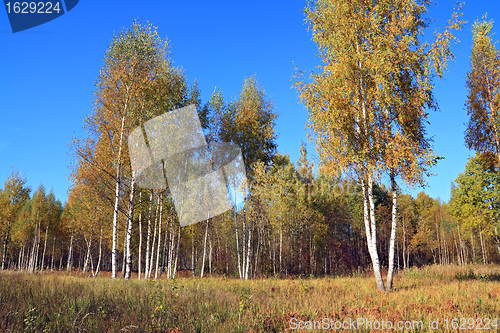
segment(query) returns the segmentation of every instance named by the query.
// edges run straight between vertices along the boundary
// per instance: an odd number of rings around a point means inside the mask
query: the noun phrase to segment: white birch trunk
[[[233,186],[234,192],[234,219],[235,229],[236,247],[237,253],[238,271],[240,279],[243,277],[242,273],[241,256],[239,244],[238,226],[237,223],[237,205],[236,207],[237,197],[236,185],[234,182]]]
[[[245,277],[246,257],[246,212],[244,207],[243,209],[242,228],[242,247],[241,245],[242,254],[241,252],[242,258],[241,278],[242,279],[246,278]]]
[[[494,235],[495,242],[497,249],[497,250],[500,256],[500,237],[498,232],[498,228],[496,227],[494,227],[495,237]]]
[[[68,253],[67,268],[68,271],[71,271],[72,267],[73,248],[73,239],[74,235],[73,232],[72,232],[70,240],[70,244]]]
[[[134,207],[135,185],[135,180],[134,176],[132,176],[130,193],[129,200],[128,223],[126,237],[125,241],[126,253],[125,279],[130,279],[131,275],[132,265],[131,246],[131,242],[133,223]]]
[[[140,191],[139,194],[139,205],[140,209],[139,216],[139,222],[138,220],[139,226],[139,238],[138,257],[138,278],[140,281],[141,277],[141,272],[142,266],[141,268],[142,255],[141,251],[142,247],[142,191]]]
[[[462,256],[460,254],[460,248],[459,250],[457,240],[455,237],[454,241],[455,239],[455,248],[457,252],[457,261],[458,265],[462,266]]]
[[[249,274],[251,251],[252,228],[252,220],[251,217],[248,226],[248,234],[247,238],[248,240],[246,254],[245,265],[246,263],[244,276],[245,280],[248,280]]]
[[[207,217],[206,223],[206,227],[204,239],[204,243],[202,261],[200,277],[203,278],[204,273],[204,269],[206,256],[206,247],[208,234],[209,220]]]
[[[93,273],[94,278],[99,272],[102,255],[102,239],[103,229],[101,225],[100,235],[99,244],[99,251],[98,262],[96,268],[95,273]]]
[[[173,278],[175,279],[176,274],[177,270],[178,257],[179,251],[180,238],[181,232],[181,227],[179,222],[178,228],[177,241],[176,250],[174,266],[173,273]]]
[[[370,216],[372,235],[373,258],[373,262],[374,272],[376,280],[377,285],[377,289],[381,291],[385,291],[384,283],[381,275],[379,259],[377,249],[377,239],[376,228],[375,211],[373,193],[373,180],[371,174],[368,174],[368,181],[369,184],[368,189],[368,196],[370,207]]]
[[[175,238],[173,225],[173,221],[170,221],[170,236],[168,248],[167,261],[167,272],[168,270],[167,277],[168,279],[172,278],[173,274],[173,258],[174,240]]]
[[[406,258],[406,234],[405,219],[403,215],[403,217],[403,253],[403,268],[405,272],[407,267]]]
[[[27,270],[26,269],[26,244],[23,243],[22,253],[21,264],[21,271]]]
[[[47,223],[46,230],[44,240],[44,245],[43,252],[42,256],[41,265],[40,271],[42,272],[44,268],[44,264],[46,251],[47,240],[48,230],[48,225]]]
[[[125,118],[126,117],[122,116],[121,121],[121,126],[119,144],[116,170],[115,189],[115,198],[113,216],[113,225],[112,248],[112,274],[111,278],[117,278],[117,240],[118,224],[119,202],[119,197],[121,186],[121,171],[122,145],[124,133]],[[125,111],[127,108],[127,101],[125,104]]]
[[[161,193],[160,196],[160,207],[158,227],[158,242],[157,249],[156,262],[155,275],[155,279],[159,278],[158,277],[158,273],[160,257],[161,240],[162,228],[162,222],[163,202],[163,193]]]
[[[34,269],[35,271],[38,267],[39,259],[39,251],[41,236],[41,222],[39,222],[38,225],[38,234],[36,244],[37,242],[36,249],[35,262]]]
[[[29,264],[28,271],[31,273],[33,273],[36,263],[35,257],[36,259],[36,251],[37,237],[37,233],[38,223],[36,223],[36,226],[33,238],[33,243],[31,251],[29,260]]]
[[[7,230],[6,235],[4,239],[3,253],[2,258],[2,265],[1,269],[4,270],[5,268],[5,264],[7,252],[7,248],[10,230],[10,227],[8,227]]]
[[[241,256],[239,244],[239,238],[238,231],[237,218],[236,205],[234,208],[234,215],[235,231],[236,245],[237,253],[238,271],[240,279],[242,279],[243,276],[242,273]]]
[[[158,201],[155,218],[154,233],[153,231],[152,244],[150,254],[149,266],[149,270],[147,274],[147,278],[150,278],[154,261],[154,253],[156,242],[156,236],[158,223],[158,219],[160,203],[160,195],[158,195]]]
[[[53,237],[53,244],[51,256],[51,270],[55,269],[54,268],[54,264],[55,250],[55,243],[56,239],[57,238]]]
[[[192,234],[192,243],[191,260],[191,264],[192,276],[195,277],[195,267],[194,262],[195,254],[194,237],[194,231]]]
[[[144,276],[147,280],[148,276],[149,266],[150,246],[151,226],[152,209],[153,197],[153,190],[150,191],[149,210],[148,218],[147,233],[146,247],[145,260],[145,272]]]
[[[124,229],[123,246],[122,258],[121,273],[121,277],[124,278],[125,278],[126,259],[127,255],[126,239],[127,237],[128,219],[128,215],[124,225]]]
[[[84,238],[87,245],[87,248],[86,255],[83,268],[83,272],[87,272],[88,264],[90,259],[92,238],[92,234],[91,234],[89,239],[88,240],[84,232]]]
[[[462,259],[462,263],[463,265],[467,265],[467,257],[466,252],[464,248],[465,247],[461,238],[460,229],[459,225],[457,225],[457,231],[459,238],[460,251]]]
[[[384,291],[385,289],[380,270],[380,266],[379,262],[377,249],[376,244],[376,228],[374,211],[373,190],[373,182],[370,174],[367,177],[367,181],[365,182],[364,173],[361,177],[361,181],[363,193],[364,217],[365,228],[368,248],[371,259],[377,286],[377,290]]]
[[[283,232],[281,224],[280,227],[280,240],[279,253],[280,269],[279,267],[280,276],[282,276],[282,264],[283,262],[282,257],[283,239]]]
[[[482,252],[483,264],[487,265],[487,260],[486,249],[484,243],[483,236],[483,232],[481,229],[480,234],[480,240],[481,248]]]
[[[394,251],[396,238],[397,218],[397,199],[398,195],[397,190],[397,185],[395,179],[394,173],[391,173],[391,178],[392,200],[392,220],[390,240],[389,257],[389,263],[387,279],[386,287],[386,291],[391,291],[393,285],[394,263]]]
[[[20,247],[18,259],[18,270],[20,271],[22,270],[21,266],[21,262],[22,256],[24,249],[24,243],[22,247]]]

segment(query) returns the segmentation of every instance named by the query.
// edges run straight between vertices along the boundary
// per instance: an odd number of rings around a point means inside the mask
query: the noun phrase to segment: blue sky
[[[71,158],[68,147],[72,137],[84,137],[83,118],[92,111],[94,84],[103,62],[104,54],[113,36],[122,29],[130,26],[134,18],[141,18],[157,26],[161,36],[169,38],[172,48],[172,58],[177,66],[183,67],[189,83],[197,79],[204,103],[216,87],[222,90],[226,99],[235,99],[245,77],[255,74],[273,102],[279,115],[277,126],[279,152],[290,154],[292,161],[298,160],[301,141],[306,141],[305,123],[308,113],[299,102],[296,91],[291,88],[295,65],[302,69],[313,69],[319,62],[316,56],[317,50],[305,25],[303,11],[306,1],[116,1],[82,1],[70,12],[50,22],[23,32],[12,33],[5,10],[0,8],[0,187],[13,169],[21,171],[34,191],[41,182],[47,189],[53,188],[57,198],[65,202],[70,184],[69,178]],[[428,132],[434,139],[434,151],[444,157],[433,170],[436,176],[429,178],[429,186],[424,190],[430,195],[448,201],[450,194],[450,183],[464,168],[468,157],[472,155],[464,146],[463,136],[467,119],[464,103],[466,96],[465,79],[468,68],[472,36],[470,30],[473,21],[487,12],[490,18],[498,22],[493,29],[500,32],[500,6],[496,0],[477,0],[465,3],[463,18],[469,22],[458,35],[460,43],[451,48],[456,56],[455,62],[449,64],[444,80],[436,81],[436,94],[441,110],[430,114]],[[430,7],[429,16],[436,20],[423,38],[430,40],[435,29],[444,27],[456,2],[446,0]],[[414,195],[422,189],[405,189]],[[309,151],[315,150],[313,143],[308,143]]]

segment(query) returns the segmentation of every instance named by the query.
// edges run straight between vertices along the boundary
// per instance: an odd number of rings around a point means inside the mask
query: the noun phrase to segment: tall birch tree
[[[391,181],[393,196],[392,223],[387,290],[391,290],[397,215],[397,177],[410,184],[423,183],[423,177],[436,160],[432,152],[424,127],[428,109],[436,108],[437,104],[432,94],[432,79],[434,75],[441,76],[446,67],[446,63],[452,56],[449,45],[454,38],[450,31],[460,27],[459,15],[454,13],[445,32],[436,35],[434,44],[420,43],[420,34],[428,27],[428,21],[425,17],[430,1],[384,0],[380,1],[366,0],[318,0],[310,3],[306,8],[306,18],[318,46],[323,64],[320,68],[321,72],[312,74],[311,82],[306,82],[299,71],[296,87],[309,112],[308,126],[313,132],[320,158],[326,170],[335,174],[348,173],[357,176],[362,188],[364,212],[363,216],[368,247],[378,290],[386,290],[380,270],[379,256],[377,250],[377,226],[373,193],[373,183],[387,172]]]
[[[465,142],[467,147],[481,153],[493,153],[500,166],[500,53],[496,48],[495,44],[492,39],[492,35],[493,21],[487,21],[485,16],[482,21],[476,20],[472,27],[473,39],[473,44],[471,54],[471,68],[467,75],[466,84],[469,91],[466,103],[467,111],[470,118],[467,127],[465,134]]]

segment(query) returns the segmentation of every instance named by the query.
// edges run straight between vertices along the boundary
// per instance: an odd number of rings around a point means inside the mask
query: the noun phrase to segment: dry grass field
[[[42,274],[31,274],[9,271],[0,272],[0,332],[288,332],[297,331],[310,332],[333,331],[378,332],[382,331],[431,332],[474,331],[497,332],[500,318],[500,267],[494,266],[432,266],[400,272],[395,282],[395,290],[388,294],[376,291],[372,276],[362,276],[327,278],[267,279],[245,281],[220,277],[198,278],[183,277],[173,280],[112,280],[105,276],[92,278],[76,272],[70,273],[47,272]]]

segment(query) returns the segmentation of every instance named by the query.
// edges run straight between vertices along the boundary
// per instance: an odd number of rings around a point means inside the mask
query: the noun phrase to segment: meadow
[[[14,271],[0,271],[0,332],[238,332],[353,331],[355,326],[357,332],[402,331],[397,325],[405,331],[431,332],[464,331],[478,330],[496,332],[500,323],[500,266],[431,266],[399,272],[395,281],[394,291],[388,294],[376,291],[374,279],[371,275],[340,277],[242,280],[222,277],[193,278],[183,277],[172,280],[111,280],[105,273],[95,279],[80,272],[31,274]]]

